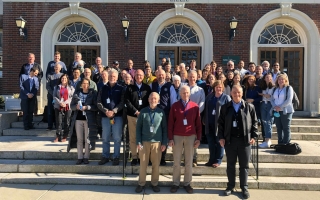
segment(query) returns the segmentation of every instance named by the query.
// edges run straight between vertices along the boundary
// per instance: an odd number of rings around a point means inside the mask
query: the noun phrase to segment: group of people
[[[127,67],[121,70],[118,61],[114,61],[112,67],[107,68],[103,65],[100,57],[96,58],[95,64],[89,66],[82,60],[81,53],[76,53],[74,61],[67,67],[60,59],[60,53],[55,51],[54,60],[48,63],[46,74],[46,88],[48,92],[48,131],[56,127],[56,135],[54,142],[68,142],[68,152],[73,148],[77,147],[78,157],[76,164],[89,164],[90,150],[94,150],[98,133],[102,134],[103,144],[102,157],[98,164],[103,165],[112,160],[112,165],[119,165],[120,149],[123,134],[128,130],[132,166],[140,164],[139,182],[135,192],[143,192],[146,182],[146,168],[151,162],[152,168],[151,184],[153,191],[159,192],[159,165],[166,166],[166,157],[167,147],[173,150],[173,184],[170,190],[173,194],[179,189],[181,172],[180,167],[183,159],[185,168],[183,186],[188,193],[193,193],[193,189],[190,185],[192,178],[192,168],[197,166],[197,151],[201,140],[207,140],[209,149],[209,159],[205,166],[216,168],[220,166],[225,151],[227,156],[227,168],[228,184],[224,194],[229,195],[234,191],[235,183],[235,166],[238,158],[240,173],[240,185],[244,199],[250,198],[247,181],[251,146],[255,141],[258,135],[258,124],[261,124],[264,140],[260,147],[265,148],[270,147],[273,120],[277,125],[278,143],[285,144],[290,142],[290,126],[292,115],[294,111],[292,100],[294,91],[289,84],[287,74],[280,72],[279,63],[274,63],[271,71],[269,61],[264,61],[260,66],[252,62],[248,63],[248,69],[244,69],[244,63],[241,59],[236,69],[233,61],[229,61],[225,70],[213,61],[205,66],[203,70],[197,69],[196,61],[192,60],[187,68],[184,63],[175,66],[173,70],[169,59],[164,58],[154,73],[149,62],[145,61],[140,69],[134,69],[132,60],[127,60]],[[33,128],[32,121],[33,112],[42,74],[40,66],[34,62],[34,55],[29,53],[29,63],[22,66],[20,79],[20,83],[24,126],[26,130]],[[114,151],[111,159],[110,153],[110,141],[112,136],[114,143]]]

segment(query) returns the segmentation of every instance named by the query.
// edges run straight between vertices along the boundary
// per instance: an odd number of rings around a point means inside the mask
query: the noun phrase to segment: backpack
[[[293,89],[293,97],[292,101],[293,107],[295,110],[298,109],[300,103],[297,95]],[[289,87],[293,87],[289,85],[289,86],[286,87],[286,98],[284,99],[287,99]],[[275,87],[272,93],[272,97],[274,93],[276,88]]]
[[[274,148],[276,152],[285,154],[296,155],[302,152],[300,145],[296,143],[289,143],[287,144],[283,144],[271,145],[270,148]]]

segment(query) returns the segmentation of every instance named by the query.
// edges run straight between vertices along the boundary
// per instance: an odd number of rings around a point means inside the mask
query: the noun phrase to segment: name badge
[[[140,98],[139,103],[139,105],[142,105],[142,100]]]
[[[64,102],[64,98],[61,98],[61,101]]]
[[[108,97],[106,101],[108,105],[110,103],[110,99]]]
[[[233,121],[233,127],[237,127],[237,122],[235,121]]]
[[[154,127],[152,126],[150,126],[150,132],[153,133],[154,131]]]
[[[215,115],[215,110],[213,110],[212,113],[212,115]]]
[[[183,124],[186,125],[187,125],[187,119],[183,119]]]

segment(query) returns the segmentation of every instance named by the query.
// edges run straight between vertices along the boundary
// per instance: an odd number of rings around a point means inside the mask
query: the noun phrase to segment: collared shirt
[[[136,83],[136,85],[139,89],[140,90],[142,86],[142,82],[141,84]]]
[[[34,77],[29,76],[30,81],[29,79],[30,85],[30,90],[31,92],[34,82]]]
[[[181,100],[185,108],[187,104],[190,100],[190,99],[186,101],[185,101],[181,99]]]
[[[238,112],[239,109],[242,104],[241,101],[238,103],[234,103],[236,102],[232,101],[233,105],[235,111]]]

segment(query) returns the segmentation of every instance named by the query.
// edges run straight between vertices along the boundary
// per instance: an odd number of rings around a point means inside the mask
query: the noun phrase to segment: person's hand
[[[142,150],[143,148],[144,147],[140,144],[137,145],[138,150]]]
[[[252,145],[255,143],[255,139],[253,138],[252,137],[249,143]]]
[[[165,145],[161,145],[161,152],[164,152],[166,148],[166,146]]]
[[[249,103],[251,103],[255,100],[251,99],[247,98],[249,99],[247,99],[245,100]]]
[[[66,104],[64,103],[60,103],[60,106],[64,108],[66,107]]]
[[[28,96],[28,98],[32,98],[33,96],[34,95],[30,93],[26,96]]]
[[[82,106],[82,111],[87,110],[87,106]]]
[[[275,106],[275,110],[278,112],[281,110],[279,106]]]
[[[112,111],[107,111],[106,113],[107,117],[112,118],[114,116],[114,112]]]
[[[220,139],[219,142],[221,147],[224,147],[225,145],[225,139]]]
[[[271,98],[271,95],[269,94],[264,94],[264,97],[269,98]]]
[[[174,145],[174,141],[172,140],[170,140],[168,144],[168,146],[173,147]]]
[[[195,140],[194,144],[194,148],[198,148],[200,144],[200,140]]]
[[[136,115],[138,117],[140,113],[141,112],[137,112]]]
[[[80,105],[78,103],[76,109],[79,110],[80,110]]]

